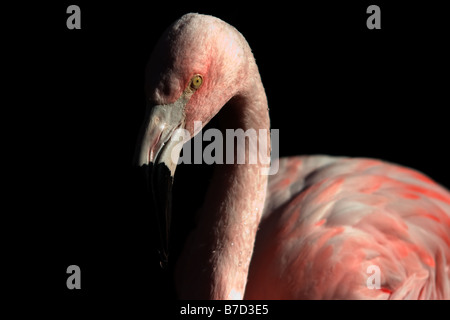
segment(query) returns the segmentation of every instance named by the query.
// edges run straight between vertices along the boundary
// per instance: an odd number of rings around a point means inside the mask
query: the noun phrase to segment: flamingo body
[[[265,208],[256,240],[245,298],[280,299],[450,299],[450,193],[426,176],[414,170],[377,160],[322,156],[305,156],[280,159],[280,172],[269,179]],[[377,289],[368,289],[367,280],[371,274],[366,271],[370,265],[379,266],[381,273],[381,287]]]

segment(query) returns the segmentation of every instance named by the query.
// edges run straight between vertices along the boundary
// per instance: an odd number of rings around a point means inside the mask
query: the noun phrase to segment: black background
[[[179,165],[174,187],[174,215],[171,261],[168,271],[160,268],[154,240],[154,222],[140,170],[131,166],[135,144],[145,109],[144,68],[157,39],[172,22],[188,11],[215,15],[236,27],[247,39],[254,53],[268,97],[272,127],[280,129],[280,155],[319,154],[358,156],[378,158],[416,168],[450,188],[448,132],[448,51],[445,47],[443,8],[429,4],[374,2],[323,1],[288,4],[276,1],[249,5],[237,0],[218,5],[194,2],[160,4],[152,1],[141,2],[97,3],[63,1],[53,4],[18,5],[5,14],[14,14],[14,21],[8,24],[8,35],[17,49],[18,72],[14,80],[20,88],[15,100],[26,135],[15,134],[27,147],[16,212],[21,225],[19,261],[22,279],[35,270],[34,286],[24,280],[21,290],[74,309],[89,304],[104,302],[110,307],[132,302],[133,308],[149,310],[166,306],[161,300],[176,298],[171,280],[172,268],[189,228],[193,225],[192,215],[201,204],[212,167],[200,165]],[[80,266],[82,273],[81,290],[68,290],[66,268],[72,264]],[[368,30],[366,9],[371,3],[381,6],[381,30]],[[81,7],[81,30],[68,30],[66,9],[72,3]]]

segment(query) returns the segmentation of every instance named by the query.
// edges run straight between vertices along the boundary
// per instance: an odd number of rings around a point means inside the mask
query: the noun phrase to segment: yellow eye
[[[201,75],[195,75],[191,80],[190,87],[194,90],[196,90],[202,85],[203,79]]]

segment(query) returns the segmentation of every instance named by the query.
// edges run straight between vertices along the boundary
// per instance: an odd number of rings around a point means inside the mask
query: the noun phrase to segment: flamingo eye
[[[190,85],[191,89],[196,90],[202,85],[203,79],[201,75],[195,75],[191,80],[191,81]]]

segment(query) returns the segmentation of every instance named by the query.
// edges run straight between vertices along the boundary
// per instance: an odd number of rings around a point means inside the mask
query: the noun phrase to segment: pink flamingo
[[[411,169],[373,159],[320,156],[300,156],[279,160],[279,173],[272,176],[261,174],[262,164],[217,165],[201,211],[197,228],[190,236],[177,265],[175,279],[180,298],[234,299],[450,299],[450,193],[423,174]],[[153,164],[152,176],[159,221],[162,227],[162,256],[166,259],[170,205],[170,190],[176,165],[171,158],[176,143],[172,137],[176,128],[184,128],[194,135],[194,121],[202,121],[204,126],[223,106],[228,105],[221,114],[224,128],[269,129],[270,125],[267,100],[255,60],[247,42],[236,29],[216,17],[188,13],[170,26],[159,41],[148,63],[146,91],[150,104],[148,115],[144,124],[138,158],[139,165]],[[372,275],[373,266],[379,268],[380,286],[373,288],[367,282]]]

